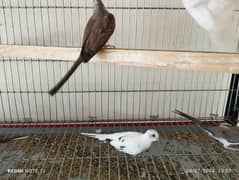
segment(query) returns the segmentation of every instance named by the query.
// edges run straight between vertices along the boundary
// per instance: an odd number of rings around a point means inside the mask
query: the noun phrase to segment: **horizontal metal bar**
[[[4,6],[0,6],[0,8],[11,9],[64,9],[62,8],[67,9],[94,9],[94,7],[92,6],[6,6],[2,5]],[[162,10],[185,10],[185,8],[173,7],[114,7],[110,6],[105,8],[110,9],[122,9],[129,10],[127,9],[133,10],[131,9],[144,10],[153,10],[157,9]]]
[[[2,5],[4,6],[0,6],[0,8],[5,9],[94,9],[94,7],[92,6],[6,6]],[[181,7],[133,7],[114,7],[110,6],[105,8],[113,10],[115,9],[126,10],[185,10],[185,8]],[[239,12],[238,8],[233,11]]]
[[[188,121],[146,121],[144,122],[140,121],[136,121],[114,122],[102,122],[104,121],[98,122],[91,122],[81,123],[77,122],[71,123],[52,123],[54,122],[48,123],[12,123],[6,124],[8,123],[0,124],[0,128],[46,128],[74,127],[103,127],[108,126],[106,127],[125,126],[166,126],[173,125],[171,126],[180,125],[191,125],[194,123],[191,121],[186,120]],[[212,123],[214,124],[217,123],[221,123],[225,121],[219,120],[206,120],[208,121],[203,121],[210,124]]]
[[[225,89],[187,89],[171,90],[155,90],[151,89],[149,90],[95,90],[77,91],[60,91],[57,93],[119,93],[138,92],[217,92],[215,91],[219,92],[236,91],[236,88],[235,90]],[[48,93],[48,91],[0,91],[0,93],[4,94],[13,94],[17,93],[24,94],[32,93],[35,94]]]

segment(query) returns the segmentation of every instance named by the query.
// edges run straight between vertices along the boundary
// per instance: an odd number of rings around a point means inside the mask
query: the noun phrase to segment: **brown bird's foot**
[[[113,48],[111,49],[116,48],[116,46],[108,44],[107,44],[102,47],[106,49],[109,48]]]

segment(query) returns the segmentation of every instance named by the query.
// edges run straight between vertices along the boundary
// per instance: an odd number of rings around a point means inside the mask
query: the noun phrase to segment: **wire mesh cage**
[[[102,64],[96,63],[82,64],[57,94],[53,97],[49,96],[48,91],[65,73],[73,65],[71,61],[55,58],[41,58],[31,55],[34,50],[44,57],[44,51],[39,51],[38,46],[53,48],[53,47],[76,48],[81,47],[84,28],[93,11],[93,1],[85,0],[56,1],[44,0],[0,0],[0,135],[4,140],[0,140],[1,158],[0,177],[4,179],[101,179],[237,179],[239,174],[238,165],[239,157],[237,152],[225,150],[221,144],[211,138],[191,122],[176,115],[173,111],[179,109],[205,121],[216,123],[226,121],[236,125],[238,116],[239,77],[231,72],[199,71],[166,67],[152,67],[122,66],[118,64]],[[210,52],[214,50],[211,45],[208,33],[198,26],[185,9],[180,0],[172,0],[168,1],[160,0],[116,0],[112,1],[104,0],[105,7],[116,17],[116,29],[108,43],[113,45],[118,49],[137,51],[146,50],[150,51],[167,50],[171,53],[178,51]],[[143,132],[148,129],[157,129],[160,137],[148,151],[136,156],[131,156],[119,152],[109,145],[81,135],[81,132],[107,133],[125,131],[136,131]],[[233,18],[233,31],[239,35],[239,15],[236,9]],[[23,136],[28,138],[11,141],[11,136]],[[25,49],[31,46],[35,49],[28,53]],[[18,57],[10,54],[17,50]],[[238,60],[238,54],[234,53],[233,58]]]
[[[1,114],[5,122],[52,122],[103,121],[120,121],[127,120],[140,121],[154,119],[175,119],[175,115],[172,111],[177,108],[190,112],[197,116],[204,118],[211,115],[217,115],[219,118],[224,116],[227,98],[228,97],[231,75],[223,73],[199,72],[182,71],[162,69],[142,68],[112,65],[83,65],[80,69],[56,97],[52,97],[48,95],[49,85],[54,84],[55,78],[63,75],[62,72],[68,69],[70,62],[61,62],[49,61],[8,59],[6,58],[1,60],[1,66],[3,70],[1,73],[2,80],[1,91]],[[176,73],[178,78],[175,78]]]
[[[192,19],[183,6],[181,0],[172,0],[168,1],[162,0],[135,0],[131,1],[127,0],[103,1],[108,10],[115,15],[116,23],[117,28],[109,42],[119,48],[147,49],[196,50],[203,50],[210,51],[211,50],[208,34],[198,26],[196,22]],[[77,47],[81,46],[84,28],[89,18],[93,12],[93,1],[85,0],[81,1],[75,0],[64,1],[36,0],[28,0],[24,1],[14,0],[2,0],[0,5],[1,7],[1,44],[8,44],[31,45],[56,46],[60,46]],[[236,10],[233,17],[233,31],[238,34],[238,14]]]

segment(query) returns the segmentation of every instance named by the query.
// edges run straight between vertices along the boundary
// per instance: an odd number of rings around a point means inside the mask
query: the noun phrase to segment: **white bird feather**
[[[208,32],[211,42],[212,49],[218,51],[236,52],[238,47],[238,34],[233,27],[233,16],[235,12],[234,8],[239,6],[239,0],[182,0],[184,6],[188,12],[197,23],[204,29]]]
[[[120,151],[131,155],[136,155],[148,149],[154,141],[158,141],[159,137],[159,135],[157,131],[153,129],[150,129],[145,132],[146,133],[134,132],[120,132],[109,134],[86,133],[82,133],[80,134],[88,136],[94,138],[95,138],[101,141],[108,142],[115,148]]]

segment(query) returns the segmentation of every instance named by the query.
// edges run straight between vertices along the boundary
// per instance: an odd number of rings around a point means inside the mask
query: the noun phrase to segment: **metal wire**
[[[210,50],[210,44],[207,36],[190,17],[180,3],[176,1],[168,2],[158,0],[158,3],[154,1],[130,1],[129,3],[122,1],[104,2],[106,6],[116,17],[117,27],[110,43],[113,43],[116,47],[123,48],[156,49]],[[35,45],[53,46],[64,46],[77,47],[82,44],[83,28],[86,22],[90,16],[94,6],[86,0],[81,2],[75,3],[75,1],[67,1],[63,0],[58,2],[57,1],[49,2],[49,0],[43,1],[18,1],[3,1],[0,5],[0,14],[2,18],[1,37],[1,44],[8,44]],[[235,11],[234,23],[238,25],[239,20],[237,15],[239,11]],[[185,30],[185,26],[190,26],[190,32]],[[238,27],[235,24],[235,32]],[[160,27],[156,31],[154,27]],[[132,30],[134,34],[129,33]]]
[[[124,120],[131,120],[135,121],[144,120],[152,120],[152,117],[163,119],[171,119],[175,117],[171,112],[178,107],[201,118],[211,117],[211,114],[217,114],[218,119],[231,117],[224,117],[225,106],[227,99],[226,95],[230,92],[238,92],[238,89],[229,89],[230,84],[229,80],[231,76],[223,73],[183,72],[174,70],[154,69],[131,67],[120,67],[116,65],[100,65],[100,67],[94,64],[86,65],[86,71],[80,66],[80,72],[78,71],[55,97],[49,97],[48,92],[49,88],[57,81],[57,77],[62,76],[64,66],[64,71],[70,66],[71,62],[60,62],[23,59],[18,59],[2,58],[0,61],[3,68],[3,76],[0,77],[0,81],[3,82],[1,92],[2,103],[0,109],[5,120],[11,120],[11,122],[22,122],[31,121],[44,122],[48,121],[53,122],[62,120],[66,122],[79,121],[111,120],[115,121]],[[100,109],[100,114],[96,111]],[[228,102],[232,102],[230,98]],[[98,72],[100,73],[98,78]],[[203,81],[207,78],[207,81]]]
[[[160,147],[162,148],[157,149],[157,154],[151,155],[144,154],[134,157],[129,156],[116,152],[111,147],[106,144],[99,143],[89,138],[84,138],[77,134],[78,129],[75,128],[67,130],[63,130],[60,134],[51,134],[57,132],[55,128],[46,130],[48,135],[38,135],[43,130],[37,131],[31,131],[36,135],[31,135],[29,140],[18,141],[8,144],[7,148],[1,145],[0,147],[4,149],[3,156],[5,151],[10,152],[12,155],[9,160],[16,161],[17,159],[21,163],[16,167],[26,169],[37,167],[45,170],[44,174],[35,174],[37,179],[47,178],[48,179],[54,178],[59,179],[66,177],[77,177],[81,178],[86,177],[91,178],[102,179],[110,179],[113,177],[119,179],[125,178],[128,179],[153,179],[156,177],[160,179],[168,178],[183,179],[200,178],[198,179],[220,179],[229,177],[233,179],[237,176],[237,166],[236,153],[226,153],[219,144],[215,144],[208,138],[206,138],[200,130],[195,127],[189,126],[167,126],[163,127],[156,127],[160,133]],[[178,147],[174,139],[180,134],[188,133],[195,138],[204,138],[203,142],[199,139],[192,143],[188,137],[189,143],[188,149],[183,148],[184,145]],[[223,169],[231,169],[230,174],[213,172],[213,173],[202,172],[205,170],[218,170]],[[187,168],[198,169],[202,170],[193,174],[187,173]],[[187,164],[177,164],[182,161],[196,163],[195,165],[187,166]],[[17,154],[23,150],[26,154],[19,160]],[[153,127],[136,127],[137,130],[144,129]],[[191,145],[200,147],[199,151],[195,150]],[[185,143],[184,136],[179,143]],[[28,179],[31,179],[33,174],[29,173]],[[154,143],[151,149],[156,148]],[[25,132],[30,133],[28,128]],[[226,160],[229,159],[230,163]],[[118,175],[116,176],[116,171]]]

